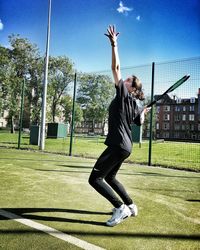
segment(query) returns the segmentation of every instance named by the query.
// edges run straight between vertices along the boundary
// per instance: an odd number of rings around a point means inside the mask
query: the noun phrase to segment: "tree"
[[[90,132],[94,132],[94,126],[95,122],[101,122],[102,124],[102,128],[104,131],[104,128],[108,113],[108,108],[112,98],[113,98],[114,94],[114,85],[110,77],[106,75],[87,74],[83,74],[78,78],[79,85],[77,97],[77,101],[81,106],[83,110],[83,112],[84,120],[88,121],[92,121],[93,126],[92,127],[92,131]]]
[[[66,92],[67,88],[68,85],[73,81],[74,77],[74,73],[73,64],[70,60],[70,59],[64,56],[61,56],[57,57],[50,57],[49,66],[49,79],[47,95],[48,103],[51,107],[50,109],[51,117],[52,121],[55,122],[55,118],[57,114],[59,117],[59,110],[58,106],[60,105],[61,98],[64,93]]]
[[[10,51],[9,49],[2,46],[0,46],[0,114],[6,109],[8,108],[8,100],[9,86],[10,74],[11,70],[10,57]]]
[[[143,126],[143,136],[145,137],[149,137],[150,129],[150,117],[151,117],[150,115],[151,111],[146,115],[145,120]],[[155,108],[154,106],[152,107],[153,111],[152,127],[152,135],[153,133],[152,137],[155,138],[156,132],[156,115]],[[144,106],[149,104],[151,101],[151,97],[149,96],[147,96],[144,101]]]
[[[18,119],[19,111],[19,107],[21,91],[22,82],[29,77],[30,79],[26,81],[26,92],[25,96],[27,106],[31,106],[29,93],[33,92],[29,89],[32,87],[28,84],[31,82],[31,76],[29,71],[32,66],[32,62],[39,57],[39,51],[36,45],[29,43],[28,39],[22,38],[18,35],[10,35],[9,40],[11,47],[9,51],[10,56],[9,59],[9,79],[7,82],[7,90],[8,88],[7,97],[7,102],[9,103],[8,107],[9,115],[9,119],[11,127],[11,132],[15,132],[14,131],[15,124],[14,123],[15,119]]]
[[[44,80],[44,62],[43,58],[39,57],[40,58],[33,59],[29,68],[29,73],[30,77],[26,84],[27,86],[27,95],[29,102],[30,120],[32,124],[36,124],[36,125],[40,123],[40,117],[42,102],[42,84]]]
[[[65,122],[67,122],[71,123],[72,113],[72,109],[73,101],[70,95],[66,95],[61,98],[61,100],[60,104],[63,109],[63,113],[65,118]],[[78,123],[82,121],[83,119],[83,112],[79,104],[77,103],[75,103],[75,122]]]

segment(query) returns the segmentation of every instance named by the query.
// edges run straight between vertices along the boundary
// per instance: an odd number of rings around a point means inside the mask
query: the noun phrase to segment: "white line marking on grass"
[[[50,227],[33,221],[29,219],[26,219],[20,216],[10,212],[0,209],[0,215],[8,218],[30,227],[41,231],[55,237],[60,239],[77,246],[83,249],[88,250],[105,250],[105,249],[92,244],[85,241],[79,239],[70,235],[64,233],[60,231]]]

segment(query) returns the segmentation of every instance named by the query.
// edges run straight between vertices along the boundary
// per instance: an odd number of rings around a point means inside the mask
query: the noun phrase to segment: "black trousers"
[[[107,147],[106,149],[101,155],[97,161],[93,169],[89,178],[89,183],[92,187],[109,201],[110,201],[113,206],[117,208],[121,206],[124,202],[127,205],[132,204],[132,199],[130,198],[122,184],[116,179],[116,175],[123,162],[130,154],[128,151],[124,150],[119,147]],[[116,193],[121,197],[122,201],[120,200],[116,194]]]

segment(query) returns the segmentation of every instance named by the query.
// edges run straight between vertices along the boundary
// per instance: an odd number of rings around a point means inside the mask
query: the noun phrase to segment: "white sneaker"
[[[129,208],[124,204],[123,204],[118,208],[114,208],[113,210],[113,214],[111,218],[112,219],[109,219],[106,223],[107,226],[114,226],[120,223],[121,222],[125,219],[131,216],[131,212]]]
[[[127,208],[129,208],[131,212],[131,216],[137,216],[138,214],[138,209],[136,205],[135,204],[131,204],[127,206],[129,207]]]

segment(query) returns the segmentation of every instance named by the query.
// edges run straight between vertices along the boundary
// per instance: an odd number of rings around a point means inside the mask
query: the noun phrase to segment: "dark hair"
[[[145,99],[144,94],[142,88],[142,84],[138,78],[134,75],[132,75],[133,80],[132,81],[132,87],[135,88],[135,91],[132,92],[132,94],[136,99],[143,100]]]

